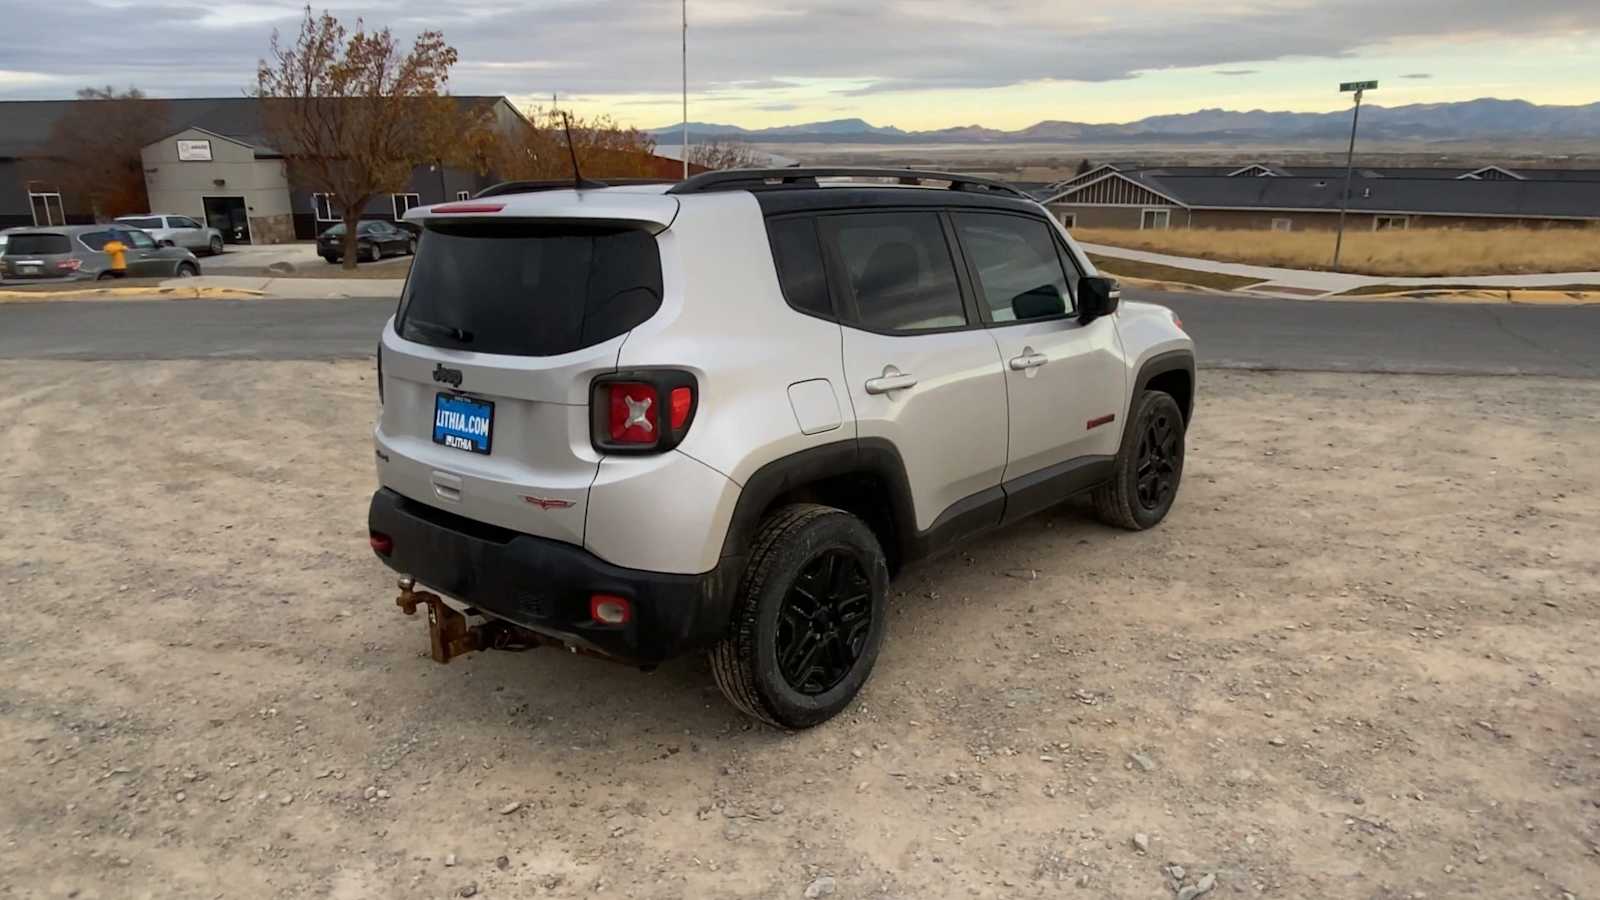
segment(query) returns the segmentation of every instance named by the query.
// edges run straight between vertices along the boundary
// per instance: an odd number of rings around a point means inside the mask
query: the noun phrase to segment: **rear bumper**
[[[731,604],[742,561],[731,557],[709,572],[697,575],[670,574],[623,568],[609,564],[575,545],[527,535],[460,517],[409,499],[385,487],[374,494],[369,511],[369,530],[391,537],[393,552],[381,558],[389,567],[480,611],[536,632],[628,663],[651,664],[708,646],[725,636],[731,616]],[[621,625],[607,625],[591,620],[588,597],[597,593],[625,597],[632,606],[632,621]]]

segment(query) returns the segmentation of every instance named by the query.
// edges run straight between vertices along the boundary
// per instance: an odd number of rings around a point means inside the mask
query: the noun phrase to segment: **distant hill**
[[[977,124],[924,131],[906,131],[890,126],[874,126],[861,119],[851,118],[759,129],[709,123],[690,123],[691,141],[720,138],[759,142],[855,143],[1079,143],[1178,142],[1265,143],[1323,142],[1349,133],[1350,112],[1302,113],[1281,111],[1204,109],[1191,113],[1154,116],[1127,123],[1102,124],[1049,120],[1015,131],[992,129]],[[1523,101],[1487,98],[1470,101],[1385,107],[1372,104],[1363,105],[1361,131],[1366,140],[1442,142],[1500,138],[1527,140],[1600,138],[1600,102],[1578,106],[1543,106]],[[652,131],[661,142],[678,142],[683,126],[675,125]]]

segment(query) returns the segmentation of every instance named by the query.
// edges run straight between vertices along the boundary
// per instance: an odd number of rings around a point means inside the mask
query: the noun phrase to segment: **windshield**
[[[424,231],[395,324],[402,338],[421,343],[504,355],[547,356],[570,352],[617,337],[651,317],[659,307],[663,290],[659,251],[654,236],[639,229],[529,224],[495,225],[439,225]]]
[[[52,255],[67,254],[71,252],[71,245],[66,235],[49,233],[26,233],[11,235],[4,252],[12,256],[37,255]]]
[[[345,234],[346,228],[342,223],[333,226],[324,231],[321,236],[325,237],[340,236]]]
[[[141,229],[159,229],[163,227],[162,220],[158,217],[127,217],[117,219],[119,223]]]

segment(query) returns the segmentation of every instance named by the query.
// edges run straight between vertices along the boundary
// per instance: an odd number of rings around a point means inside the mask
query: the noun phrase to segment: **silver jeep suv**
[[[396,314],[383,329],[378,358],[381,412],[375,435],[379,483],[368,517],[372,548],[400,577],[400,607],[427,610],[435,660],[474,650],[555,645],[648,668],[676,654],[709,649],[715,680],[738,709],[782,728],[816,725],[845,708],[869,676],[885,632],[888,581],[903,565],[1086,492],[1108,524],[1142,530],[1163,520],[1178,489],[1195,386],[1193,344],[1166,308],[1126,302],[1039,204],[999,182],[908,170],[789,169],[710,172],[672,185],[504,184],[468,200],[412,210],[406,218],[423,229],[415,263]]]

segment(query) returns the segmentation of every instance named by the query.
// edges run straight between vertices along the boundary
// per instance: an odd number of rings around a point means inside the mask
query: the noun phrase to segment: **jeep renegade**
[[[400,577],[402,609],[427,608],[435,660],[478,649],[555,645],[648,668],[677,654],[708,649],[716,682],[744,713],[785,728],[813,726],[843,710],[867,680],[885,634],[888,581],[903,565],[1086,492],[1104,521],[1126,529],[1147,529],[1164,519],[1178,491],[1195,388],[1193,344],[1171,311],[1120,297],[1043,207],[1001,182],[909,170],[788,169],[716,171],[673,184],[506,183],[473,199],[411,210],[405,218],[422,229],[414,267],[378,350],[377,490],[368,513],[372,548]]]

